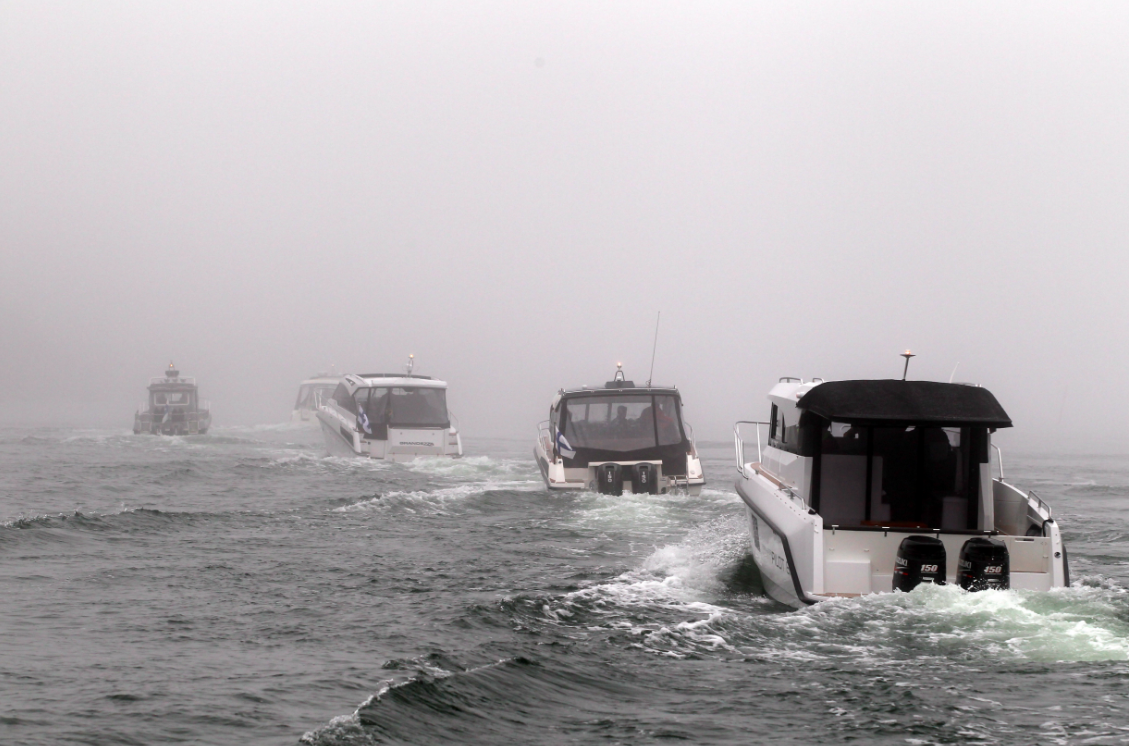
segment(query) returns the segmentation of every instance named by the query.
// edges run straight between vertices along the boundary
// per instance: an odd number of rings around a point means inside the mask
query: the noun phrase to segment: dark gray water
[[[729,443],[703,448],[710,485],[702,496],[611,497],[545,493],[525,441],[468,441],[466,459],[397,465],[324,457],[317,431],[266,427],[223,430],[202,437],[160,438],[108,431],[0,430],[0,742],[27,744],[319,744],[435,743],[640,744],[679,740],[705,744],[848,742],[1113,744],[1129,742],[1129,607],[1125,505],[1129,471],[1121,457],[1054,457],[1008,453],[1009,478],[1049,499],[1065,531],[1076,587],[1050,593],[996,592],[969,594],[950,587],[832,602],[794,613],[764,598],[749,562]]]

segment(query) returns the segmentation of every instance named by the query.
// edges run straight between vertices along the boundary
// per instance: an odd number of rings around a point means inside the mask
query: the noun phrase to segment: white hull
[[[565,468],[564,461],[547,452],[540,437],[534,449],[534,455],[547,489],[551,491],[596,491],[595,472],[596,464],[580,468]],[[661,462],[647,462],[659,464],[660,474],[659,481],[659,493],[682,492],[692,495],[699,495],[705,482],[704,477],[687,478],[683,477],[669,477],[661,475]],[[625,480],[623,485],[624,493],[631,494],[632,490],[630,480]],[[630,460],[613,462],[626,466],[633,466],[641,461]],[[701,473],[700,461],[697,465],[697,473]]]
[[[331,408],[324,407],[317,411],[317,419],[321,427],[327,450],[332,456],[351,457],[359,456],[396,461],[409,461],[419,457],[462,457],[461,436],[452,428],[388,428],[387,439],[364,438],[358,428]]]
[[[846,529],[825,527],[821,516],[808,509],[790,489],[782,489],[754,463],[743,464],[735,488],[746,506],[751,554],[761,574],[767,594],[780,603],[797,608],[832,597],[851,597],[891,591],[895,558],[900,541],[912,534],[937,536],[945,546],[949,582],[957,577],[959,552],[965,540],[985,532],[938,531],[903,528]],[[989,477],[996,517],[996,537],[1007,545],[1011,563],[1011,588],[1045,590],[1069,585],[1067,559],[1057,524],[1044,504],[1003,481]],[[1030,526],[1042,526],[1044,536],[1023,535]],[[1011,516],[1012,525],[1005,524],[1004,514]]]

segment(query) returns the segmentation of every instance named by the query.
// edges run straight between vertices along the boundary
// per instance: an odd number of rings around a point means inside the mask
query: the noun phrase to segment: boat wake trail
[[[890,593],[858,598],[827,601],[794,613],[760,618],[749,630],[747,654],[759,658],[783,657],[817,659],[840,657],[855,663],[866,662],[930,661],[971,664],[990,660],[1001,663],[1068,661],[1117,661],[1129,659],[1129,593],[1120,588],[1082,585],[1045,592],[1015,590],[967,592],[954,585],[922,585],[910,593]]]

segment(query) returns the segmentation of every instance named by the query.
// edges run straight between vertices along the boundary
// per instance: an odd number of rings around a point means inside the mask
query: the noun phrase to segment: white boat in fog
[[[316,412],[330,455],[361,456],[399,461],[411,460],[419,456],[437,456],[460,457],[462,453],[461,435],[452,423],[446,402],[447,382],[420,375],[387,373],[345,374],[332,394]]]
[[[301,382],[296,402],[292,414],[292,424],[317,424],[316,411],[329,400],[337,386],[342,380],[341,376],[333,376],[323,373]]]
[[[991,434],[1013,423],[990,391],[974,385],[898,380],[808,381],[785,377],[769,392],[770,414],[767,422],[740,422],[734,427],[738,474],[736,489],[746,506],[752,553],[770,597],[795,608],[829,598],[912,589],[918,582],[957,583],[966,589],[1007,588],[1046,590],[1069,585],[1069,566],[1059,527],[1045,501],[1004,481],[1002,459],[998,459],[998,476],[990,460]],[[745,454],[751,427],[756,429],[756,460]],[[767,443],[761,444],[761,428],[767,430]]]
[[[656,494],[678,489],[699,494],[705,480],[690,428],[683,418],[681,397],[677,388],[653,386],[636,387],[634,382],[625,380],[621,368],[612,380],[600,388],[562,389],[551,402],[548,420],[540,424],[534,453],[547,488],[551,490],[587,490],[616,495],[626,492]]]

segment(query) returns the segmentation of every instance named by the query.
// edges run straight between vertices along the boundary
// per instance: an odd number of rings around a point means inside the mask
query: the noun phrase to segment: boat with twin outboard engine
[[[446,402],[447,382],[411,373],[414,356],[405,373],[374,373],[344,375],[331,396],[316,412],[329,454],[340,456],[360,456],[406,462],[420,456],[460,457],[462,453],[461,435],[452,421]]]
[[[301,382],[296,402],[292,414],[291,424],[309,424],[316,425],[318,421],[316,415],[318,408],[324,405],[332,396],[343,377],[326,373],[321,373]]]
[[[1004,480],[1002,457],[993,467],[991,435],[1013,423],[990,391],[976,385],[900,380],[853,380],[826,382],[783,377],[769,393],[771,407],[768,421],[737,423],[734,429],[738,476],[735,488],[746,506],[752,553],[769,596],[794,608],[831,598],[911,589],[920,582],[958,583],[965,589],[1006,588],[1045,590],[1070,585],[1067,552],[1050,507],[1033,492],[1021,490]],[[756,460],[745,452],[752,427],[756,429]],[[761,443],[761,429],[766,429],[767,443]]]
[[[198,399],[198,388],[194,378],[182,377],[171,361],[163,377],[150,378],[148,401],[140,405],[135,413],[133,431],[136,435],[143,433],[173,435],[205,434],[211,425],[210,404]]]
[[[551,403],[548,420],[540,423],[534,454],[547,488],[551,490],[586,490],[616,495],[624,492],[657,494],[679,489],[698,495],[705,481],[690,427],[683,418],[681,394],[676,387],[638,386],[625,378],[620,364],[613,379],[602,387],[561,390]]]

